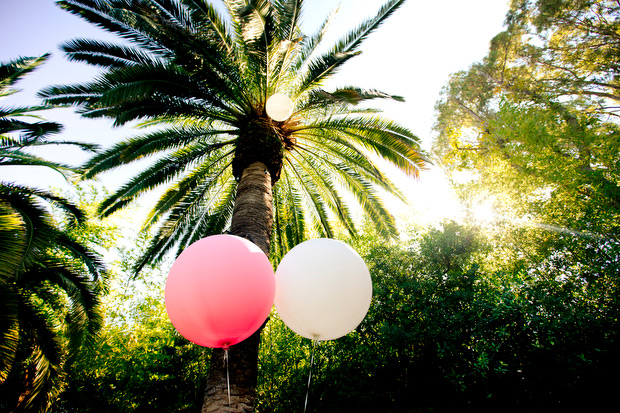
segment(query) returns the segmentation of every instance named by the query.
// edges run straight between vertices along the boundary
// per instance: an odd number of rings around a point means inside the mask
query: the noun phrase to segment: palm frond
[[[308,220],[315,237],[333,237],[334,235],[328,213],[327,207],[322,197],[316,181],[313,180],[313,176],[308,174],[308,170],[303,167],[299,162],[292,163],[287,160],[289,166],[287,173],[295,183],[300,190],[300,195],[301,203],[310,219]]]
[[[30,282],[46,283],[48,285],[57,287],[71,303],[67,312],[65,334],[68,339],[65,349],[70,359],[76,356],[85,343],[96,334],[103,322],[100,306],[100,281],[94,278],[91,272],[89,277],[84,270],[68,257],[48,256],[41,260],[39,265],[29,271]],[[103,271],[103,264],[99,261],[97,271]]]
[[[308,68],[300,83],[296,97],[313,88],[321,85],[324,80],[333,75],[350,59],[359,54],[359,48],[367,36],[375,30],[403,4],[405,0],[391,0],[382,7],[374,18],[368,19],[346,35],[329,51],[321,56],[315,58],[309,63]]]
[[[291,169],[303,170],[303,174],[298,172],[299,175],[304,175],[315,184],[314,190],[317,192],[318,196],[317,200],[323,203],[326,208],[331,212],[336,220],[341,223],[351,236],[355,236],[357,233],[351,212],[346,203],[338,192],[332,175],[324,172],[334,170],[334,165],[330,164],[328,158],[316,157],[309,154],[305,154],[304,151],[296,151],[291,158]],[[327,228],[325,233],[329,234],[332,230]],[[302,181],[301,185],[305,185]],[[333,234],[328,236],[333,237]]]
[[[330,25],[334,19],[338,11],[336,7],[326,18],[315,33],[308,37],[304,37],[299,50],[296,54],[294,63],[291,68],[293,73],[301,73],[306,65],[307,65],[311,57],[316,53],[317,49],[327,32]]]
[[[203,206],[200,211],[196,211],[195,216],[190,220],[186,221],[194,227],[190,230],[184,231],[184,235],[180,240],[179,244],[181,251],[193,243],[207,236],[217,234],[224,233],[226,228],[229,226],[232,217],[237,184],[230,175],[226,180],[222,182],[218,188],[210,193],[208,197],[203,197],[204,201]]]
[[[359,116],[355,117],[331,118],[300,128],[302,130],[318,129],[323,134],[334,134],[347,136],[364,149],[378,155],[392,163],[411,177],[417,178],[421,170],[427,162],[419,148],[419,139],[407,129],[389,120],[375,116]]]
[[[130,4],[122,0],[118,1],[111,0],[106,2],[95,0],[63,0],[56,2],[60,7],[75,15],[80,17],[101,28],[109,32],[118,34],[122,38],[139,45],[150,52],[163,57],[167,57],[171,56],[170,51],[150,37],[128,25],[126,21],[120,20],[117,17],[128,14],[123,9]]]
[[[349,53],[352,51],[358,50],[363,41],[374,31],[378,28],[400,7],[404,4],[405,0],[391,0],[384,4],[375,16],[364,21],[356,28],[343,37],[335,46],[333,49],[333,53]]]
[[[296,245],[302,242],[306,237],[306,228],[305,223],[304,210],[301,206],[301,198],[298,192],[298,188],[289,178],[287,173],[284,173],[277,185],[273,187],[274,207],[274,222],[271,246],[270,256],[276,263],[283,257],[285,253]]]
[[[200,163],[202,158],[214,158],[218,160],[207,163],[211,166],[232,155],[233,149],[225,149],[226,144],[218,143],[209,145],[199,142],[198,143],[181,148],[174,153],[157,161],[150,167],[129,181],[100,204],[99,211],[102,215],[106,216],[124,207],[144,193],[158,186],[171,182],[185,172],[190,165]]]
[[[19,133],[24,140],[33,140],[52,134],[58,133],[62,130],[62,126],[55,122],[28,122],[14,118],[2,118],[0,121],[0,134],[13,133]]]
[[[48,203],[64,212],[65,218],[72,222],[82,223],[86,218],[84,212],[74,204],[63,197],[48,191],[29,187],[12,183],[0,183],[0,199],[10,204],[12,208],[22,214],[22,211],[35,212],[35,215],[42,216],[46,213],[45,209],[41,207],[41,202]]]
[[[22,57],[6,62],[0,63],[0,92],[4,93],[19,80],[34,70],[48,59],[50,55],[49,54],[45,54],[39,57]]]
[[[39,95],[49,104],[64,105],[68,104],[80,106],[80,112],[86,117],[115,117],[115,125],[121,125],[133,120],[153,117],[190,115],[200,117],[218,119],[224,122],[232,122],[240,116],[239,108],[246,103],[243,99],[231,100],[221,98],[227,96],[228,92],[222,91],[222,81],[216,76],[207,78],[203,75],[199,83],[195,76],[176,65],[156,63],[158,64],[128,66],[110,71],[94,81],[80,85],[53,86],[40,90]]]
[[[19,296],[17,290],[12,283],[8,283],[0,282],[0,377],[0,383],[6,380],[15,360],[16,355],[20,347],[20,334],[19,321],[20,317],[19,304]],[[3,263],[0,268],[4,267]]]
[[[70,61],[82,62],[106,68],[120,68],[128,66],[139,65],[157,64],[161,63],[160,58],[144,52],[137,48],[114,44],[101,41],[85,39],[75,39],[65,43],[60,47]]]
[[[352,58],[360,54],[362,52],[356,51],[347,52],[328,53],[314,59],[309,63],[308,68],[297,89],[296,97],[300,96],[304,93],[316,87],[320,87],[325,80],[337,73],[338,70],[348,61]]]
[[[274,7],[276,11],[275,15],[277,19],[276,29],[277,31],[277,37],[280,39],[292,40],[294,38],[299,36],[299,28],[302,16],[303,4],[303,0],[276,0],[274,3]]]
[[[273,3],[274,12],[272,13],[274,30],[272,32],[271,39],[268,49],[267,73],[269,74],[267,96],[280,91],[282,81],[288,81],[288,74],[293,63],[298,46],[303,40],[299,27],[302,11],[303,0],[282,0]]]
[[[9,205],[12,212],[12,220],[20,219],[19,233],[6,229],[16,237],[6,244],[5,249],[16,254],[10,260],[3,264],[3,281],[9,283],[20,279],[22,273],[36,263],[56,241],[60,239],[62,232],[57,228],[55,223],[50,216],[50,211],[46,208],[45,203],[49,203],[58,207],[64,212],[66,218],[71,222],[80,221],[84,219],[83,213],[76,207],[65,199],[43,191],[12,184],[0,184],[0,202],[5,205]]]
[[[99,281],[103,276],[106,270],[106,267],[102,259],[89,248],[78,242],[67,234],[78,225],[71,225],[63,232],[59,233],[55,240],[55,247],[61,250],[64,255],[69,255],[72,265],[80,264],[76,269],[75,274],[79,274],[73,278],[84,278],[83,274],[88,274],[88,277],[94,281]],[[66,262],[60,263],[66,267],[68,266]],[[86,266],[86,272],[82,269]]]
[[[187,199],[198,194],[204,194],[219,186],[226,175],[226,170],[230,166],[231,152],[219,150],[201,156],[200,163],[196,168],[185,176],[177,183],[171,186],[161,197],[146,219],[143,227],[147,229],[173,208],[177,207],[181,203],[187,206]],[[197,187],[201,187],[200,191],[196,192]]]
[[[16,273],[22,263],[22,258],[25,252],[27,244],[25,225],[19,213],[11,207],[9,202],[0,197],[0,243],[3,247],[0,251],[0,285],[7,289],[14,279]]]
[[[0,161],[0,166],[14,166],[18,165],[25,166],[40,166],[49,168],[58,172],[67,180],[70,180],[76,174],[76,170],[68,165],[61,164],[57,162],[48,161],[32,154],[19,151],[14,151],[0,150],[0,157],[2,157]]]
[[[232,52],[233,46],[233,40],[230,34],[230,29],[226,26],[225,21],[218,13],[212,4],[206,2],[201,0],[183,0],[183,3],[190,8],[191,17],[196,27],[196,30],[200,33],[204,31],[209,34],[205,34],[211,42],[215,42],[228,53]]]
[[[190,125],[186,127],[173,127],[126,139],[87,161],[82,167],[85,179],[90,179],[101,173],[164,151],[176,150],[193,143],[203,141],[207,144],[214,138],[218,137],[228,132],[223,130],[218,130]],[[213,150],[232,143],[232,141],[216,142],[211,147],[205,146],[205,151]]]
[[[343,180],[343,185],[355,198],[370,221],[374,223],[378,234],[388,239],[393,239],[397,237],[398,233],[398,229],[394,218],[384,205],[380,197],[376,192],[373,184],[362,177],[353,170],[346,170],[340,175],[348,179]]]
[[[404,102],[404,98],[400,96],[387,94],[387,93],[373,89],[367,90],[352,86],[338,88],[331,92],[320,89],[316,89],[310,94],[306,104],[297,110],[301,112],[310,108],[321,107],[332,104],[338,104],[357,105],[362,102],[375,99],[387,99]]]
[[[30,378],[32,387],[21,404],[25,411],[42,411],[47,407],[49,391],[53,380],[58,377],[63,353],[59,338],[57,334],[59,327],[55,315],[50,309],[40,305],[35,295],[22,293],[20,303],[20,311],[23,315],[22,319],[26,320],[33,344],[31,373],[35,376]]]
[[[224,232],[224,228],[228,225],[232,214],[236,189],[236,183],[228,170],[226,175],[216,176],[209,180],[204,180],[183,194],[178,201],[173,204],[169,202],[169,197],[173,191],[163,195],[158,204],[160,211],[166,206],[168,212],[163,219],[155,214],[157,207],[149,214],[152,221],[156,217],[161,220],[159,227],[152,240],[146,252],[142,255],[134,268],[137,274],[145,266],[162,260],[169,251],[175,248],[180,252],[190,244],[203,237]],[[182,187],[190,188],[188,185],[178,185]],[[225,167],[222,172],[226,171]]]

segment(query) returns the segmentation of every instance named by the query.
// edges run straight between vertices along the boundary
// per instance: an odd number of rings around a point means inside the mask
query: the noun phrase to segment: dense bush
[[[510,266],[504,271],[487,271],[490,248],[474,230],[454,224],[445,224],[443,229],[430,231],[408,249],[364,242],[359,244],[370,267],[374,283],[374,299],[368,315],[355,332],[338,340],[322,343],[316,349],[308,411],[332,412],[351,411],[409,411],[504,410],[537,411],[565,406],[591,408],[611,403],[617,381],[612,373],[620,366],[618,338],[617,262],[593,254],[583,261],[567,261],[567,257],[586,252],[579,241],[560,249],[526,268]],[[261,411],[274,412],[300,411],[303,407],[307,386],[311,344],[286,332],[277,318],[271,321],[270,345],[263,345]]]

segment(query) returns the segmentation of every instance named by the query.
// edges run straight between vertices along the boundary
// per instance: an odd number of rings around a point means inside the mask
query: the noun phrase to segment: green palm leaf
[[[50,57],[48,53],[40,57],[24,57],[0,64],[0,96],[5,96],[8,94],[12,93],[9,88],[26,75],[30,73],[34,70],[46,60]]]
[[[72,61],[82,62],[97,66],[108,68],[119,68],[136,65],[145,64],[158,64],[157,57],[143,52],[139,49],[122,45],[112,44],[95,40],[76,39],[62,44],[61,48],[65,53],[68,59]]]

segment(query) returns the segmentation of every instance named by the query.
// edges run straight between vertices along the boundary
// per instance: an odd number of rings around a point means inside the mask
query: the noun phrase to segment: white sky
[[[421,138],[425,149],[430,148],[435,105],[441,89],[447,82],[450,74],[468,67],[485,56],[492,37],[501,31],[509,0],[410,0],[377,31],[370,36],[364,44],[362,55],[351,60],[334,79],[333,84],[373,88],[405,97],[406,103],[381,103],[386,116],[397,121],[410,129]],[[14,104],[37,104],[35,92],[46,85],[87,81],[97,72],[82,64],[67,62],[58,50],[58,45],[67,40],[78,37],[101,39],[111,39],[110,35],[57,7],[52,0],[0,0],[0,61],[6,62],[19,56],[34,56],[49,52],[53,54],[52,59],[17,85],[21,92],[1,102],[2,106]],[[459,206],[451,199],[447,182],[436,168],[430,168],[416,183],[396,178],[411,201],[410,207],[396,206],[396,213],[423,215],[426,220],[452,215]],[[361,22],[364,18],[374,15],[385,0],[306,0],[303,23],[307,33],[311,33],[330,11],[340,5],[339,13],[331,27],[331,36],[326,39],[327,46]],[[65,126],[62,139],[96,142],[106,147],[121,139],[138,132],[127,128],[111,130],[111,121],[81,119],[68,109],[56,109],[42,114],[46,119],[58,121]],[[3,170],[0,179],[17,181],[31,185],[60,187],[64,185],[62,179],[40,169],[33,168],[34,172],[26,173],[21,170]],[[78,164],[87,158],[77,151],[64,149],[55,151],[50,156],[71,164]],[[111,189],[123,182],[128,175],[126,170],[120,173],[112,172],[100,180]]]

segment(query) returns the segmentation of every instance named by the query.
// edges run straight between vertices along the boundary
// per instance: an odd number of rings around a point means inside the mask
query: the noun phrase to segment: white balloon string
[[[227,390],[228,392],[228,407],[230,407],[231,403],[230,383],[229,372],[229,364],[228,360],[229,356],[228,352],[228,348],[224,348],[224,360],[226,367]]]
[[[309,374],[307,386],[307,391],[305,399],[304,408],[304,413],[306,413],[307,406],[309,397],[310,386],[311,384],[312,372],[314,361],[314,356],[315,348],[318,342],[318,340],[313,340],[312,343],[311,360]]]

